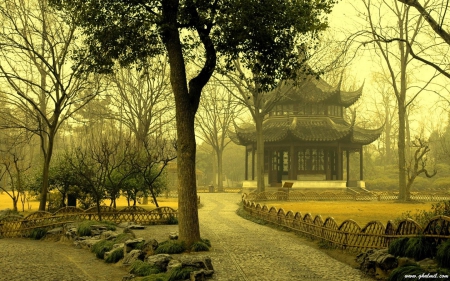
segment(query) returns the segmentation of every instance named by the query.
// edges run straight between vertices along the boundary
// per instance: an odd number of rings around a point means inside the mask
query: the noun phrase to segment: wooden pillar
[[[253,144],[252,147],[252,180],[255,180],[255,148]]]
[[[346,151],[346,156],[347,162],[346,161],[347,166],[346,168],[347,172],[346,170],[347,178],[347,186],[349,186],[350,176],[350,152],[348,148]]]
[[[343,167],[342,150],[340,144],[338,144],[337,152],[336,171],[337,176],[337,180],[343,180]]]
[[[363,171],[363,148],[361,145],[360,152],[360,180],[362,181],[364,180]]]
[[[296,160],[295,153],[295,148],[293,144],[291,144],[290,147],[289,158],[288,156],[289,162],[289,166],[288,164],[289,170],[289,179],[292,180],[296,180],[297,178],[296,173],[297,169],[295,164],[296,164],[295,158]]]
[[[248,152],[249,152],[246,146],[245,153],[245,180],[248,180]]]

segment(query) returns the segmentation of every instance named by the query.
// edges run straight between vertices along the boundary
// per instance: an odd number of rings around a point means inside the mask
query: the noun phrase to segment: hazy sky
[[[359,17],[355,7],[364,12],[364,7],[361,0],[343,0],[338,3],[329,17],[330,29],[328,30],[338,36],[340,35],[345,38],[344,30],[351,32],[359,31],[362,27],[363,20]],[[363,97],[366,101],[368,95],[379,95],[374,89],[372,79],[373,73],[380,70],[380,64],[385,63],[371,56],[369,51],[359,52],[360,57],[350,66],[350,72],[359,83],[365,82]],[[449,106],[443,102],[436,105],[437,95],[425,92],[420,94],[421,106],[416,115],[411,118],[417,129],[422,123],[434,124],[430,126],[436,127],[440,124],[442,125],[442,120],[446,120],[447,114],[441,110]],[[422,78],[433,74],[434,70],[430,67],[418,63],[415,69],[417,77]],[[443,77],[441,77],[432,81],[441,86],[430,86],[430,89],[440,89],[443,85],[450,85],[450,80]],[[386,12],[383,16],[382,20],[386,22],[396,20],[395,18],[389,19],[389,12]],[[440,90],[441,94],[449,96],[447,92]],[[426,24],[425,28],[429,28]]]

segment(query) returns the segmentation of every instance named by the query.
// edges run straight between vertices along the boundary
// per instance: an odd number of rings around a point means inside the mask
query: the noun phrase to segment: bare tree
[[[449,7],[449,1],[438,2],[438,4],[433,7],[429,6],[429,1],[424,1],[424,4],[422,4],[417,0],[397,0],[397,1],[414,8],[418,11],[425,20],[436,34],[448,45],[450,45],[450,36],[448,20],[446,20]],[[408,42],[403,40],[400,37],[398,40],[404,42],[408,47],[408,51],[413,58],[418,60],[432,67],[448,78],[450,78],[450,72],[448,68],[449,61],[446,57],[449,50],[438,59],[440,61],[433,61],[417,54],[416,53]]]
[[[391,6],[386,5],[385,1],[379,1],[363,0],[366,18],[371,39],[367,40],[364,44],[374,44],[376,53],[381,59],[389,76],[390,80],[397,103],[399,125],[398,142],[399,195],[399,200],[407,200],[407,171],[406,167],[407,139],[407,110],[435,76],[432,77],[421,86],[419,90],[413,93],[408,82],[408,70],[412,67],[411,58],[407,48],[415,44],[418,35],[423,25],[423,17],[419,15],[414,15],[410,13],[410,8],[395,1]],[[390,12],[390,15],[395,17],[396,21],[383,21],[380,15]],[[389,44],[394,36],[402,39],[396,44]]]
[[[197,128],[199,132],[196,136],[206,143],[210,145],[214,152],[217,165],[217,184],[219,191],[223,191],[223,154],[224,150],[231,140],[227,136],[228,131],[235,120],[240,114],[242,108],[236,101],[231,93],[227,92],[221,85],[210,86],[206,86],[204,96],[200,103],[200,110],[197,112],[196,119]]]
[[[415,149],[414,155],[411,158],[407,166],[407,175],[408,179],[406,188],[407,200],[411,199],[410,198],[410,190],[417,176],[424,174],[429,178],[431,178],[437,174],[437,170],[435,168],[432,174],[428,173],[427,164],[428,161],[427,156],[430,151],[429,145],[420,138],[416,138],[412,143],[412,145]]]
[[[54,148],[55,137],[63,122],[93,98],[99,91],[99,79],[84,74],[81,63],[75,64],[71,62],[71,53],[81,57],[83,53],[77,52],[75,39],[77,35],[75,26],[66,23],[60,13],[49,7],[46,0],[36,1],[4,0],[0,5],[0,20],[2,24],[2,32],[0,32],[0,79],[5,83],[1,90],[6,95],[2,102],[7,106],[21,111],[22,115],[15,115],[7,114],[2,117],[8,120],[7,127],[23,128],[32,132],[39,136],[43,158],[43,180],[39,210],[45,210],[49,181],[49,169]]]
[[[24,211],[24,205],[27,197],[26,194],[26,190],[24,180],[24,173],[31,168],[31,160],[27,152],[28,152],[27,148],[31,139],[28,134],[15,130],[11,130],[3,133],[0,149],[0,183],[4,177],[7,177],[9,182],[9,187],[0,185],[0,189],[6,193],[11,198],[13,205],[13,210],[18,212],[18,201],[21,200],[22,204],[22,211]]]
[[[163,131],[165,126],[173,122],[175,118],[173,112],[174,108],[174,104],[169,97],[171,93],[168,71],[168,65],[165,57],[150,58],[140,71],[133,68],[122,68],[118,70],[113,74],[112,79],[114,92],[111,96],[113,105],[117,108],[115,118],[122,123],[134,133],[139,148],[142,147],[151,135],[159,134]]]

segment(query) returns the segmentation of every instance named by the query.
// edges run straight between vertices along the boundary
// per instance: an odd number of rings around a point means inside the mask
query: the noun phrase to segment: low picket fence
[[[93,220],[98,221],[100,220],[97,209],[95,206],[86,210],[75,207],[66,207],[60,209],[54,213],[39,211],[32,213],[25,217],[17,216],[6,216],[0,220],[0,237],[25,237],[29,235],[32,230],[38,228],[49,229],[61,226],[74,221]],[[178,212],[170,207],[160,207],[149,211],[141,207],[136,206],[132,206],[119,210],[106,206],[101,206],[100,212],[102,220],[118,223],[130,221],[141,224],[166,224],[178,217]]]
[[[392,240],[402,237],[415,237],[419,235],[432,239],[434,239],[437,244],[450,238],[450,217],[446,216],[438,216],[431,219],[424,228],[412,219],[407,219],[400,221],[396,226],[391,220],[385,225],[378,221],[372,221],[363,227],[359,226],[354,220],[349,219],[339,224],[332,218],[328,216],[325,220],[319,215],[313,216],[309,213],[302,215],[302,213],[290,211],[286,212],[281,208],[269,207],[252,201],[244,194],[242,200],[244,210],[254,217],[292,230],[314,239],[319,239],[340,248],[358,252],[363,252],[369,249],[380,249],[387,248]]]

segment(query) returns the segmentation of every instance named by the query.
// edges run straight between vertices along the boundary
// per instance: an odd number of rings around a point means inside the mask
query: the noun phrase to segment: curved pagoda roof
[[[265,121],[263,125],[263,137],[265,143],[276,142],[282,141],[287,139],[308,142],[327,142],[342,141],[351,143],[364,145],[369,144],[377,139],[382,133],[383,127],[373,130],[360,128],[354,125],[354,122],[350,123],[340,118],[335,119],[324,116],[322,117],[304,117],[282,118],[272,118]],[[256,129],[253,125],[252,127],[241,128],[235,125],[235,132],[229,132],[230,138],[236,143],[242,145],[248,145],[256,142]]]
[[[353,104],[361,97],[364,84],[355,91],[345,91],[341,90],[341,80],[337,86],[332,86],[321,78],[310,76],[305,77],[296,81],[297,82],[291,81],[283,83],[278,90],[280,92],[285,92],[289,93],[280,100],[279,104],[296,102],[309,103],[320,103],[337,105],[347,107],[351,106]]]

